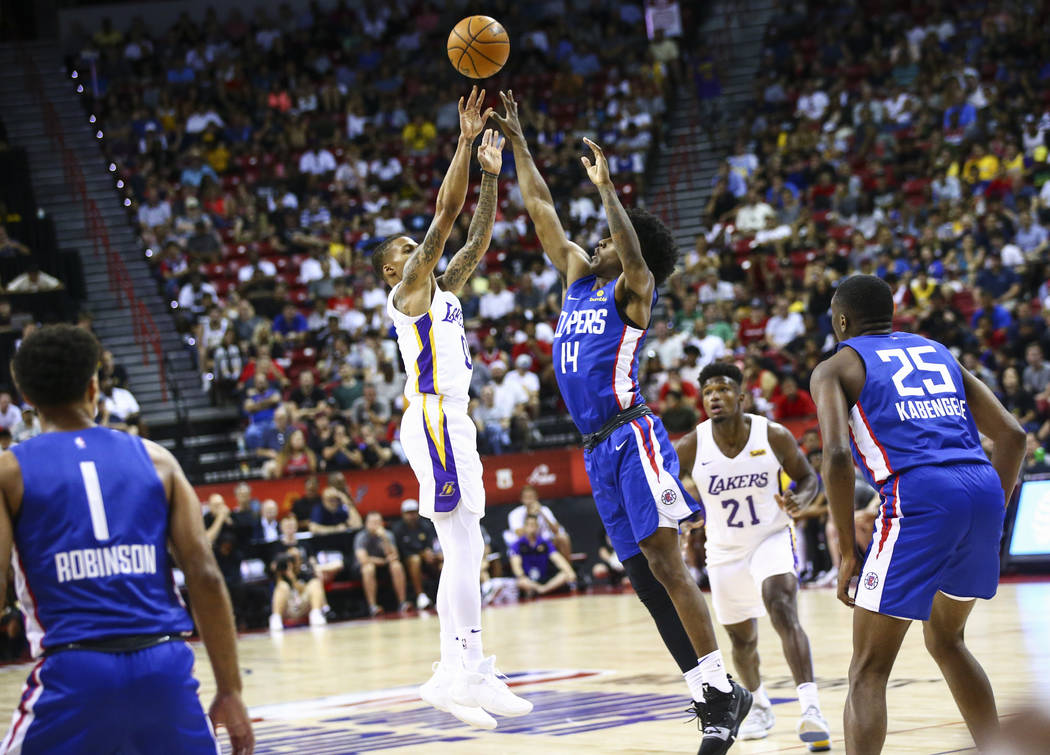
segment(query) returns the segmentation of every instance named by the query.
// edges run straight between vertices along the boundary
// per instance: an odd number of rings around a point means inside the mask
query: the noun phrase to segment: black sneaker
[[[751,692],[742,687],[730,678],[731,690],[728,694],[704,684],[705,703],[694,702],[691,712],[699,719],[703,727],[703,737],[697,755],[724,755],[735,741],[740,726],[750,710],[753,700]]]

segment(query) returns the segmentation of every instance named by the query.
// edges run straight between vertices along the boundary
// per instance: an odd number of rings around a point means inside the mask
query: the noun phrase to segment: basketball
[[[491,17],[478,15],[465,18],[458,22],[448,37],[447,52],[450,62],[459,73],[470,78],[479,79],[487,78],[499,72],[508,59],[510,48],[509,38],[506,31],[500,23]]]

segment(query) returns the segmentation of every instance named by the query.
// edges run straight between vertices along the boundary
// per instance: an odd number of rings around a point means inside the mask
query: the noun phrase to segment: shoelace
[[[689,724],[696,721],[697,730],[702,732],[704,728],[704,723],[702,714],[706,712],[702,703],[694,702],[694,704],[685,710],[685,713],[690,715],[690,718],[682,723]]]

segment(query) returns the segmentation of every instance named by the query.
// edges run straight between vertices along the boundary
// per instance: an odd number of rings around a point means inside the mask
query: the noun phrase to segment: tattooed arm
[[[412,305],[406,309],[407,300],[421,298],[425,300],[422,312],[428,306],[433,293],[430,284],[432,273],[442,255],[446,241],[464,205],[469,177],[470,154],[473,142],[482,129],[491,112],[491,108],[482,115],[480,110],[485,96],[484,89],[479,93],[475,86],[466,101],[461,98],[459,104],[459,113],[461,130],[455,154],[437,195],[434,219],[421,244],[415,248],[405,265],[401,281],[395,293],[395,304],[402,312],[419,308]]]
[[[483,171],[479,201],[470,225],[465,245],[455,255],[438,281],[440,287],[457,295],[474,270],[478,262],[488,249],[495,217],[499,173],[502,165],[502,150],[505,140],[492,130],[486,130],[477,156]]]
[[[642,254],[639,240],[632,223],[617,195],[611,179],[607,160],[601,148],[585,137],[584,141],[593,152],[594,164],[586,157],[580,158],[589,177],[598,189],[604,206],[612,242],[622,265],[623,273],[617,282],[615,295],[622,304],[628,316],[637,324],[643,327],[647,326],[650,316],[655,280]]]

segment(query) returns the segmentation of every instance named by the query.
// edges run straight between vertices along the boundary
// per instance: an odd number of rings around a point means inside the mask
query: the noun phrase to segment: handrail
[[[122,257],[111,246],[107,223],[94,200],[88,196],[81,159],[66,145],[65,132],[54,105],[44,94],[43,80],[35,62],[27,50],[19,46],[17,59],[22,68],[25,89],[36,101],[41,110],[45,133],[62,160],[63,174],[73,196],[81,202],[88,236],[95,256],[104,255],[110,292],[130,313],[133,325],[134,341],[142,350],[143,365],[149,365],[152,356],[156,363],[162,401],[168,402],[169,384],[165,355],[159,330],[145,303],[136,294],[133,282]]]

